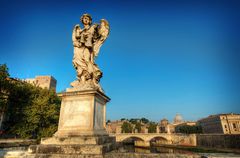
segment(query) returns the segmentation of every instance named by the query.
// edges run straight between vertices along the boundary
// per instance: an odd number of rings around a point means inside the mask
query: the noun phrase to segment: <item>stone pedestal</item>
[[[105,127],[106,119],[105,121],[106,113],[106,103],[111,99],[99,91],[93,90],[84,90],[86,91],[82,91],[68,92],[64,93],[62,97],[62,101],[60,115],[58,130],[55,135],[55,136],[59,137],[63,137],[89,135],[105,135],[106,133]]]
[[[38,157],[50,156],[65,155],[65,157],[74,157],[74,155],[97,156],[101,156],[105,153],[113,149],[115,145],[115,137],[110,137],[107,133],[105,129],[106,117],[106,104],[110,99],[106,95],[99,91],[95,90],[85,90],[83,91],[70,91],[63,93],[62,98],[61,108],[59,122],[58,127],[58,131],[50,138],[42,139],[40,145],[32,146],[29,147],[29,153]]]

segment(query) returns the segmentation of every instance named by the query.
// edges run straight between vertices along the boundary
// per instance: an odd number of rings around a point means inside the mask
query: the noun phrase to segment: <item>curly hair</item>
[[[90,21],[90,26],[92,23],[92,18],[90,14],[83,14],[80,19],[80,20],[83,24],[83,19],[84,17],[88,17]]]

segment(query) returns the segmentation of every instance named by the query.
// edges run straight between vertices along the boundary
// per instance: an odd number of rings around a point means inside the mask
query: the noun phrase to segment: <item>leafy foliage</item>
[[[130,125],[132,124],[128,122],[124,122],[121,127],[122,129],[122,133],[132,133],[133,129],[132,125]]]
[[[148,133],[156,133],[156,130],[157,124],[153,122],[150,122],[148,128]]]
[[[125,118],[121,118],[121,121],[128,120]]]
[[[200,126],[195,126],[183,125],[185,126],[181,126],[177,128],[176,127],[176,132],[179,133],[193,134],[194,133],[202,133],[202,127]]]
[[[145,118],[142,118],[140,119],[142,123],[146,124],[149,123],[149,120]]]
[[[8,95],[7,87],[9,87],[9,81],[7,80],[9,77],[8,69],[6,65],[7,64],[2,64],[4,65],[0,65],[0,111],[3,112],[6,110],[7,102],[7,93]]]
[[[139,134],[141,131],[141,126],[142,126],[140,122],[136,122],[135,127],[135,131],[136,129]]]
[[[4,124],[4,128],[7,134],[14,135],[23,138],[38,138],[51,136],[57,129],[57,126],[60,109],[60,100],[54,91],[40,88],[23,81],[18,80],[9,78],[8,80],[5,79],[9,76],[5,77],[8,73],[4,65],[0,65],[0,70],[5,69],[6,73],[0,74],[0,78],[6,78],[1,81],[0,85],[5,84],[4,89],[5,95],[7,95],[6,106],[6,112],[7,118]],[[6,85],[5,81],[8,81]]]
[[[121,121],[126,121],[127,123],[124,122],[123,126],[122,124],[122,132],[127,133],[132,133],[132,131],[136,132],[141,133],[142,125],[143,124],[148,124],[149,122],[149,120],[145,118],[132,118],[130,119],[122,118]],[[156,123],[151,122],[152,124],[150,125],[153,126],[151,125]],[[151,132],[152,129],[150,129]],[[151,128],[153,127],[151,127],[149,127]],[[155,130],[156,132],[156,129]]]

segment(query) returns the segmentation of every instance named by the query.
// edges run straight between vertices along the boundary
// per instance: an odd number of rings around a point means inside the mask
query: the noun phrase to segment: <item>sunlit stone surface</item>
[[[101,19],[100,24],[92,24],[92,17],[88,14],[84,14],[80,19],[83,25],[83,29],[78,24],[74,27],[72,37],[74,50],[73,65],[77,73],[77,80],[71,83],[71,88],[67,88],[66,92],[62,94],[62,98],[58,130],[53,137],[42,139],[40,145],[33,145],[28,148],[28,157],[61,157],[59,156],[68,157],[102,157],[104,153],[111,151],[115,148],[115,137],[110,137],[107,133],[105,128],[106,116],[106,103],[111,100],[105,94],[99,83],[102,76],[102,73],[95,62],[95,58],[98,54],[101,46],[108,36],[109,32],[109,24],[105,19]]]

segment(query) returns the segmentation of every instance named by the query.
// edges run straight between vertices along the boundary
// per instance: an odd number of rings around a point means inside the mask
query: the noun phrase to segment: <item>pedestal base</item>
[[[67,92],[63,93],[61,106],[60,117],[58,126],[58,130],[55,134],[55,136],[60,137],[66,137],[86,135],[105,135],[107,134],[105,129],[106,119],[106,103],[111,99],[101,92],[97,90],[83,90],[85,91],[81,91]]]
[[[116,142],[115,137],[111,137],[107,135],[104,136],[83,136],[77,137],[61,138],[55,137],[44,139],[42,140],[40,145],[33,145],[29,147],[28,151],[29,155],[28,157],[32,156],[36,158],[41,157],[57,157],[58,154],[67,158],[73,157],[81,155],[81,156],[102,157],[104,153],[108,152],[114,149],[115,148],[115,144]]]
[[[61,107],[60,116],[58,127],[58,131],[50,138],[42,139],[41,144],[39,145],[33,145],[29,147],[29,153],[27,157],[43,158],[48,157],[62,157],[66,158],[87,157],[94,157],[98,158],[103,157],[103,154],[114,149],[116,141],[114,137],[110,137],[107,133],[105,129],[106,118],[106,103],[111,99],[101,92],[97,90],[85,90],[83,91],[79,91],[67,92],[63,94],[62,99]]]
[[[58,137],[44,138],[41,140],[41,144],[44,145],[54,144],[57,145],[90,145],[100,145],[108,143],[115,143],[115,137],[111,137],[108,135],[97,136],[91,135],[85,135],[87,136],[70,137]]]

